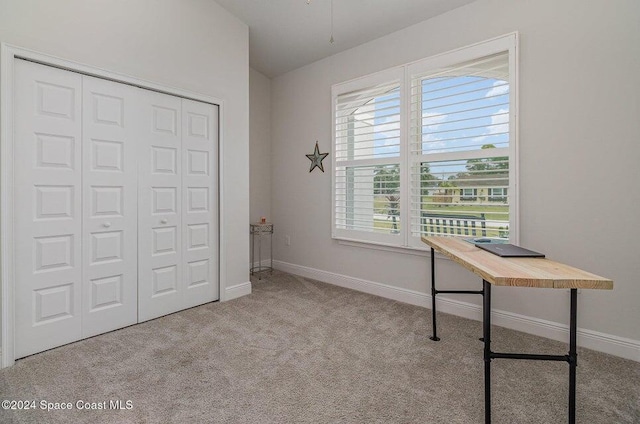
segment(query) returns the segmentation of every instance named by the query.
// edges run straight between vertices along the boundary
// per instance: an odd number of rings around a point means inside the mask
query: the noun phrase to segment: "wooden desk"
[[[438,341],[436,321],[436,295],[453,293],[478,294],[483,295],[483,333],[484,351],[485,409],[485,423],[491,423],[491,392],[490,388],[491,370],[490,365],[492,359],[513,359],[559,361],[569,362],[569,393],[568,412],[570,424],[575,424],[576,375],[577,359],[576,345],[577,322],[577,289],[613,289],[613,281],[579,269],[544,258],[503,258],[478,248],[460,238],[448,237],[423,236],[422,241],[431,247],[432,307],[432,340]],[[491,302],[491,285],[561,289],[570,289],[570,298],[569,353],[565,355],[548,355],[492,352],[490,348]],[[482,291],[464,290],[437,290],[435,280],[435,251],[442,254],[483,278],[483,287]]]

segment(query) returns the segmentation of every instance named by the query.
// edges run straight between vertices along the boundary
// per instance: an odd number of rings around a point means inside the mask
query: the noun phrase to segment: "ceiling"
[[[475,0],[312,0],[307,5],[307,0],[215,0],[222,6],[249,26],[249,46],[250,66],[269,77],[275,77],[289,71],[396,31],[469,3]],[[334,43],[329,42],[331,34],[331,5],[333,1]]]

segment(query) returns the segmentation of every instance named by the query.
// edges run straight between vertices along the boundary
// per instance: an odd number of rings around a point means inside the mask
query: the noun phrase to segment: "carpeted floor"
[[[72,402],[73,411],[0,411],[0,423],[421,423],[483,423],[483,375],[481,323],[444,314],[438,315],[442,342],[428,341],[431,311],[275,271],[253,281],[253,294],[227,303],[213,303],[69,345],[20,360],[14,367],[0,371],[0,399],[35,400],[38,409],[41,402]],[[493,362],[494,423],[565,423],[566,419],[568,367],[563,363],[498,360]],[[640,423],[640,364],[580,348],[578,361],[577,418],[578,423]],[[567,345],[497,327],[493,329],[494,350],[565,354]],[[78,399],[86,402],[132,401],[132,410],[75,410]]]

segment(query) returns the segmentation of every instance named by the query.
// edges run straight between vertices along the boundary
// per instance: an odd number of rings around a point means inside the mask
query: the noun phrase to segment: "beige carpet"
[[[253,294],[230,302],[213,303],[69,345],[20,360],[14,367],[0,371],[0,398],[22,400],[61,402],[127,400],[132,401],[132,410],[80,411],[0,411],[0,423],[218,423],[481,423],[483,419],[483,367],[480,323],[444,314],[438,315],[442,342],[429,341],[430,310],[420,308],[277,272],[260,280],[254,279]],[[498,360],[493,361],[494,423],[566,423],[568,366],[563,363]],[[578,361],[577,418],[578,423],[640,423],[640,364],[580,348]],[[566,353],[567,345],[497,327],[493,329],[494,350],[545,353]]]

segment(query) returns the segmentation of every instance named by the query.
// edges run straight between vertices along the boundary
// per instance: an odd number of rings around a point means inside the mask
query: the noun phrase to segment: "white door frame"
[[[13,148],[14,144],[13,129],[13,103],[14,67],[15,59],[24,59],[46,65],[180,97],[212,104],[219,106],[218,145],[218,263],[220,301],[225,301],[226,276],[225,251],[222,241],[224,237],[224,226],[220,224],[225,221],[223,214],[223,155],[224,120],[225,100],[176,88],[59,58],[54,56],[2,43],[0,55],[0,227],[0,295],[1,355],[0,368],[10,367],[15,363],[14,342],[15,335],[14,306],[14,263],[13,202],[14,197],[13,188]]]

